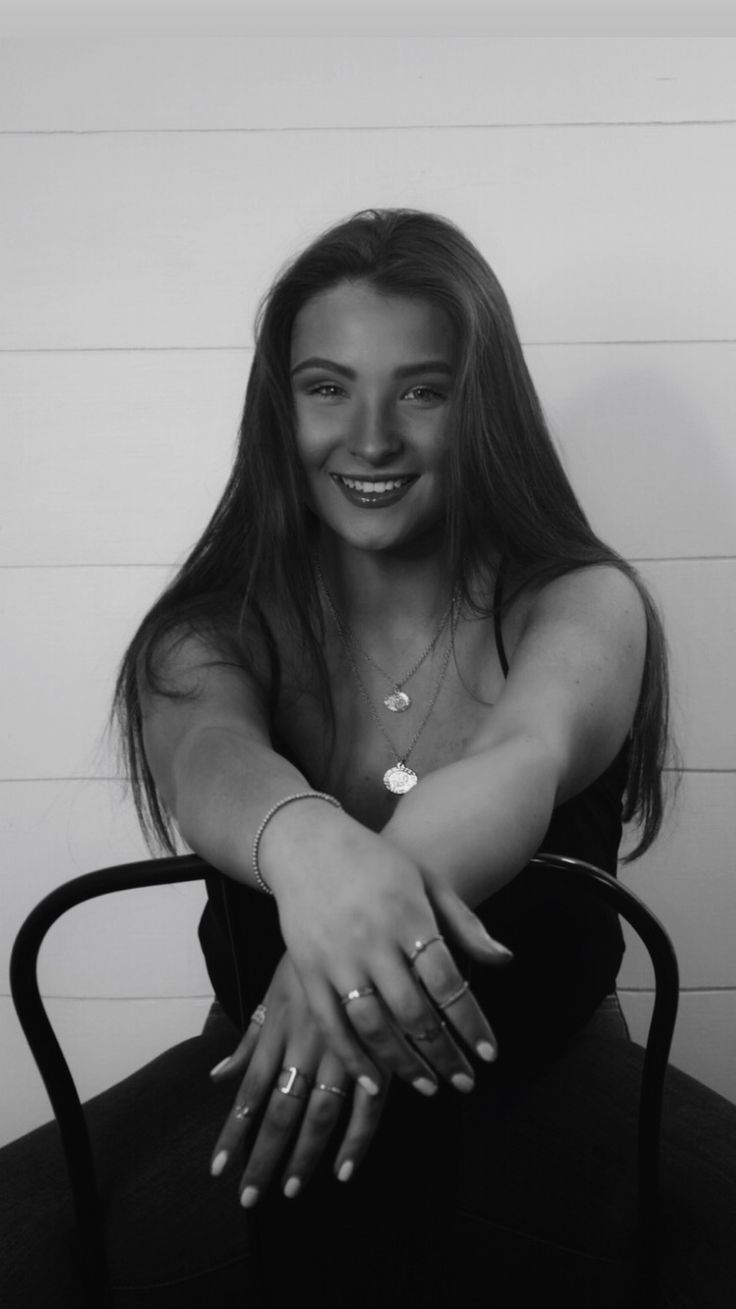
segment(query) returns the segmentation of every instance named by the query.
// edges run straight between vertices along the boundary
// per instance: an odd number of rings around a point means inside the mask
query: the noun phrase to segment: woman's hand
[[[312,1012],[328,1044],[353,1079],[376,1094],[380,1083],[375,1066],[388,1069],[426,1095],[437,1089],[437,1076],[451,1081],[458,1090],[470,1091],[474,1083],[472,1067],[462,1051],[462,1043],[487,1061],[496,1057],[494,1035],[440,934],[435,906],[448,930],[464,950],[486,963],[506,962],[511,954],[489,937],[479,920],[450,889],[433,887],[410,857],[358,822],[309,798],[289,805],[266,828],[261,845],[261,868],[277,899],[282,934]]]
[[[380,1120],[389,1087],[385,1078],[383,1094],[375,1098],[350,1080],[340,1060],[329,1049],[310,1012],[304,991],[287,953],[276,969],[267,994],[233,1055],[214,1069],[211,1075],[218,1080],[242,1077],[234,1104],[215,1146],[211,1168],[213,1175],[220,1175],[245,1147],[247,1162],[240,1184],[241,1203],[249,1208],[278,1176],[288,1198],[297,1196],[341,1127],[348,1121],[335,1157],[334,1170],[339,1179],[346,1182],[366,1152]]]

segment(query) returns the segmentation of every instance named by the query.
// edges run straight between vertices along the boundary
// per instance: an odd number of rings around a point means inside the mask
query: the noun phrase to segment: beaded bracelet
[[[272,891],[261,875],[258,859],[260,843],[267,824],[281,808],[295,801],[307,798],[319,798],[342,810],[340,802],[334,797],[326,793],[314,791],[305,791],[288,796],[277,802],[265,815],[255,835],[252,852],[252,867],[254,876],[259,888],[269,895],[273,895]]]

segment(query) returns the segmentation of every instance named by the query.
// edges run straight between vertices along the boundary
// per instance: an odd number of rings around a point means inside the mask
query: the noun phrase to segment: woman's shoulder
[[[622,568],[611,561],[583,566],[575,566],[551,576],[543,572],[526,579],[518,578],[510,610],[510,633],[514,638],[514,647],[533,630],[569,628],[583,636],[587,633],[615,644],[638,644],[646,639],[647,619],[643,597],[633,578]]]

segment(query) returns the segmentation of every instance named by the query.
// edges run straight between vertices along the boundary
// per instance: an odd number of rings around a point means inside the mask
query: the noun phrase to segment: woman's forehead
[[[291,345],[292,361],[305,352],[319,354],[339,350],[342,355],[353,350],[363,353],[366,348],[394,351],[400,345],[402,352],[438,353],[442,358],[453,353],[454,333],[449,316],[438,306],[423,298],[382,291],[365,282],[345,281],[319,293],[306,302],[294,320]]]

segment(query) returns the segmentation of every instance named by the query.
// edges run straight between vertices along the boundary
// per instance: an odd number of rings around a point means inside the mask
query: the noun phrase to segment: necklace
[[[355,650],[368,662],[389,682],[393,689],[384,698],[382,702],[386,709],[393,713],[402,713],[411,707],[412,699],[403,687],[415,674],[433,651],[450,617],[454,601],[454,595],[451,599],[430,642],[409,670],[401,678],[396,679],[389,675],[368,652],[359,645],[352,630],[338,612],[318,563],[316,567],[318,579],[344,646]]]
[[[416,772],[408,766],[407,761],[430,717],[438,698],[448,670],[451,655],[454,648],[454,632],[457,597],[454,593],[447,614],[443,621],[443,629],[449,617],[450,633],[438,678],[427,709],[412,739],[402,755],[397,749],[383,724],[361,675],[353,653],[352,645],[338,617],[318,565],[316,566],[317,577],[336,623],[336,627],[358,685],[374,721],[397,761],[385,771],[382,780],[387,790],[393,794],[402,795],[414,787],[419,779]],[[439,631],[433,639],[433,647],[439,638]]]

